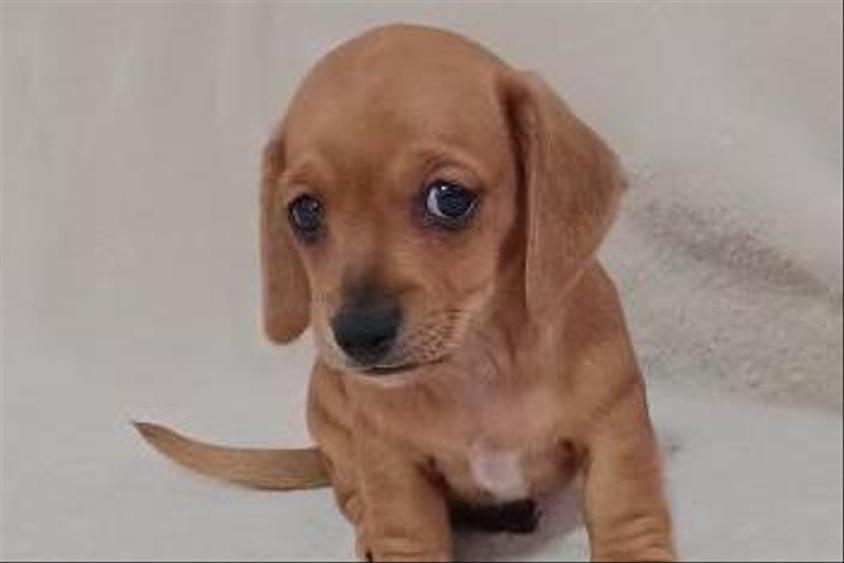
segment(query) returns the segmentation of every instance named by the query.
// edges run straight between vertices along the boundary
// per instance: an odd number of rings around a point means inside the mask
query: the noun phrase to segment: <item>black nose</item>
[[[368,365],[374,364],[385,356],[394,343],[400,320],[400,312],[398,306],[392,302],[367,301],[355,303],[344,306],[331,322],[335,340],[347,355],[361,364]]]

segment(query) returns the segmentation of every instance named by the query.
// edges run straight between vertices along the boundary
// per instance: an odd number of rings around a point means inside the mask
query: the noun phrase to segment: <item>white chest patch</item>
[[[521,450],[499,450],[489,449],[480,444],[476,443],[472,448],[470,459],[471,470],[477,485],[496,497],[496,499],[504,502],[522,499],[528,496],[528,489],[521,467]]]

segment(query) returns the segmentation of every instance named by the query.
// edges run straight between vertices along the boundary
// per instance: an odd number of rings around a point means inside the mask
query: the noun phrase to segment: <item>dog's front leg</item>
[[[663,491],[660,456],[649,418],[643,388],[637,385],[614,405],[593,431],[587,443],[588,457],[585,475],[585,510],[593,561],[673,561],[675,557],[669,512]]]
[[[363,516],[359,537],[359,555],[363,558],[375,561],[452,561],[452,542],[446,502],[441,491],[433,484],[422,468],[397,447],[366,434],[357,440],[358,458],[360,464],[361,492]]]

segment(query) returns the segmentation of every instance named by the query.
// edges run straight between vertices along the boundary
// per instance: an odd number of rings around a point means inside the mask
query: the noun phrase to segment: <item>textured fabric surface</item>
[[[620,288],[641,363],[653,390],[651,403],[666,446],[681,549],[688,558],[840,558],[841,553],[842,269],[842,23],[840,3],[604,3],[596,4],[414,3],[304,4],[286,3],[2,3],[2,294],[0,554],[3,558],[348,558],[353,538],[326,491],[270,496],[220,487],[178,472],[144,448],[127,424],[133,418],[167,421],[196,436],[239,444],[306,445],[303,398],[313,350],[307,338],[287,348],[272,348],[258,333],[257,178],[259,149],[306,69],[331,47],[375,24],[397,21],[427,23],[460,31],[486,44],[516,66],[537,70],[619,152],[632,187],[602,256]],[[464,557],[553,559],[585,557],[584,531],[575,516],[573,494],[550,500],[539,534],[524,538],[468,538],[460,543]]]

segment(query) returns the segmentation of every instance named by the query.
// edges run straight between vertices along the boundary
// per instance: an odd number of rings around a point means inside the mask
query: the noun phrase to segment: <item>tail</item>
[[[148,443],[171,460],[182,466],[209,477],[255,489],[265,490],[286,491],[326,487],[331,485],[326,469],[324,459],[318,448],[302,449],[255,449],[222,447],[189,439],[165,427],[153,424],[135,422],[134,426]]]

